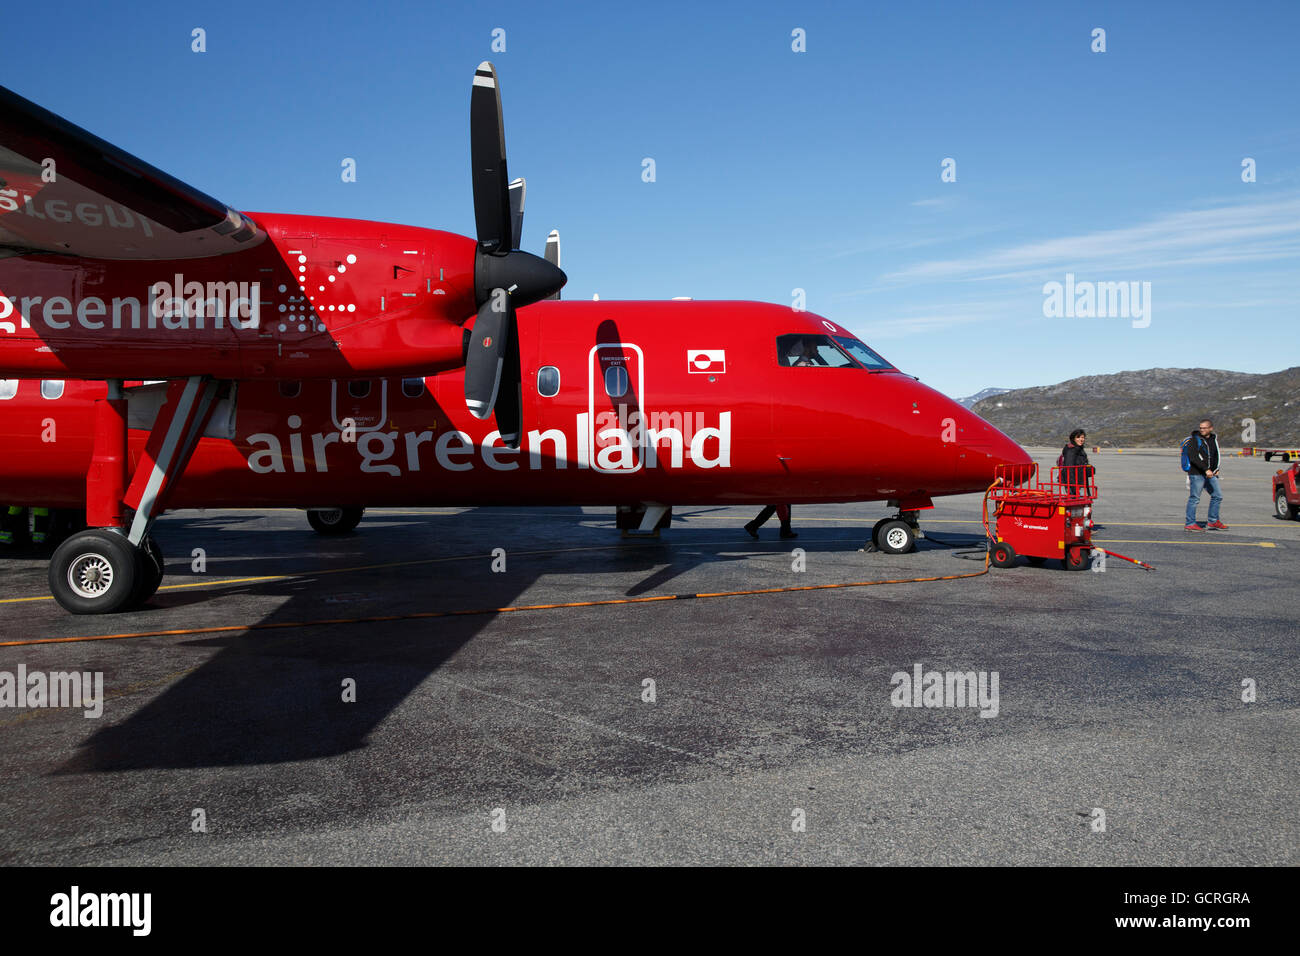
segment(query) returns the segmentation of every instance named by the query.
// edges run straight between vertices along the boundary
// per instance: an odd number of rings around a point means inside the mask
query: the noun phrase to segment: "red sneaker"
[[[1227,526],[1218,520],[1207,523],[1206,528],[1208,530],[1228,530],[1228,526]]]
[[[1194,531],[1199,532],[1204,530],[1200,525],[1195,523],[1185,525],[1185,531]]]

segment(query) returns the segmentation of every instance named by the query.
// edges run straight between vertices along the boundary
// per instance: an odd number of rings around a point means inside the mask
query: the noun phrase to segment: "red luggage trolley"
[[[1039,478],[1037,464],[998,466],[995,472],[997,481],[987,495],[994,503],[995,530],[989,533],[990,561],[995,567],[1006,568],[1014,566],[1018,555],[1024,555],[1037,567],[1049,559],[1060,559],[1067,570],[1084,570],[1091,565],[1092,506],[1097,497],[1096,481],[1089,475],[1082,483],[1075,480],[1074,468],[1052,467],[1050,481],[1044,483]],[[988,513],[985,509],[985,528],[988,533]]]

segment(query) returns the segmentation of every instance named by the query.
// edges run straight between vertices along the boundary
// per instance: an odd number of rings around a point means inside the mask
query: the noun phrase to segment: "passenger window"
[[[608,396],[614,398],[622,397],[627,394],[629,381],[627,370],[622,366],[610,366],[605,373],[605,388]]]
[[[538,370],[537,383],[538,392],[543,397],[553,397],[557,395],[560,387],[560,374],[558,368],[551,366],[544,366]]]
[[[281,380],[279,383],[279,393],[281,397],[288,399],[296,398],[300,395],[302,387],[301,381]]]
[[[350,396],[357,399],[363,399],[369,396],[371,388],[371,383],[369,380],[349,381],[348,390]]]
[[[421,397],[424,392],[425,383],[423,378],[404,378],[402,381],[402,391],[404,396],[408,398],[415,399]]]
[[[19,380],[0,380],[0,400],[7,400],[15,397]]]
[[[41,394],[43,398],[50,400],[56,400],[62,397],[64,392],[65,384],[63,380],[42,380],[41,385]]]
[[[783,366],[800,367],[856,367],[855,363],[835,344],[829,336],[812,334],[790,334],[777,337],[778,363]]]

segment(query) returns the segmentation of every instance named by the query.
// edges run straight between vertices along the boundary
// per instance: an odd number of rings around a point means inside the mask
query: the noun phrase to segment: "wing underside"
[[[108,259],[168,260],[220,255],[246,249],[266,236],[250,218],[16,94],[0,86],[0,257],[36,253],[50,253]]]

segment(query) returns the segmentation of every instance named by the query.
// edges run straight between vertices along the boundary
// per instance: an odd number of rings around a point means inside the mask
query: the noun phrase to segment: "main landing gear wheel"
[[[135,592],[129,602],[129,606],[138,606],[149,600],[155,594],[163,579],[165,562],[161,550],[152,536],[147,536],[140,548],[136,549],[137,562]]]
[[[1081,571],[1087,569],[1090,564],[1090,549],[1083,546],[1072,546],[1067,549],[1065,558],[1063,558],[1063,565],[1066,570],[1073,571]]]
[[[1300,507],[1290,504],[1284,489],[1279,488],[1276,493],[1275,500],[1275,513],[1278,518],[1285,520],[1295,519],[1300,511]]]
[[[1009,568],[1015,565],[1017,556],[1012,546],[1004,542],[998,542],[992,545],[990,553],[990,560],[993,565],[999,568]]]
[[[361,520],[365,509],[360,507],[349,507],[347,508],[308,509],[307,514],[308,520],[312,528],[317,532],[323,535],[339,535],[347,533],[355,529]]]
[[[878,523],[873,530],[873,542],[879,551],[890,554],[903,554],[912,551],[915,545],[915,534],[912,526],[902,519],[886,519]]]
[[[101,529],[74,534],[56,549],[49,565],[48,580],[54,598],[66,610],[75,614],[111,613],[129,605],[137,591],[137,578],[140,572],[137,551],[123,534]]]

